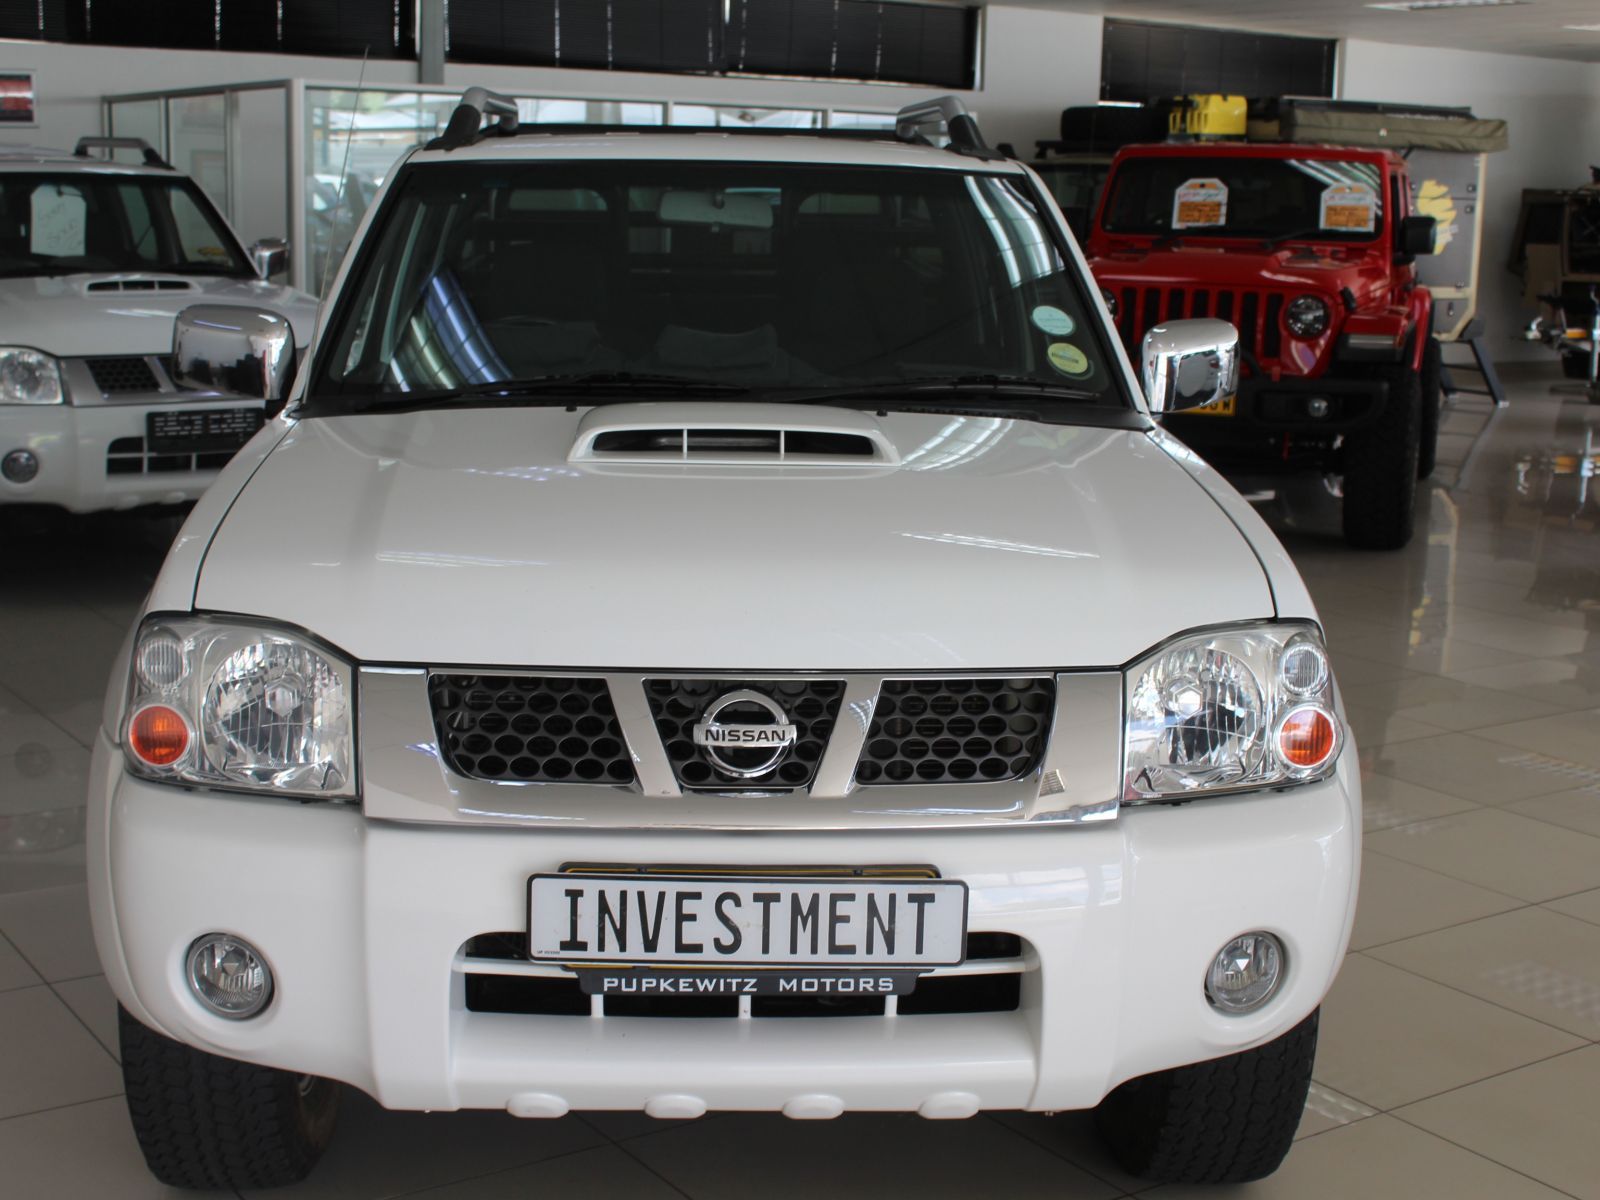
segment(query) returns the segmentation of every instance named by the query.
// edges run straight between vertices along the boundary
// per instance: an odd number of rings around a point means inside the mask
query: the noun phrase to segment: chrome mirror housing
[[[266,310],[227,305],[195,305],[181,310],[174,323],[172,370],[174,380],[180,387],[222,391],[271,401],[282,399],[291,383],[295,364],[295,346],[292,328],[286,318]]]
[[[259,277],[264,280],[285,270],[288,264],[288,256],[290,245],[287,239],[274,237],[260,239],[251,246],[249,251],[252,262]]]
[[[1155,415],[1201,407],[1236,394],[1239,374],[1238,334],[1233,324],[1217,319],[1176,320],[1150,328],[1141,346],[1141,376],[1150,412]]]

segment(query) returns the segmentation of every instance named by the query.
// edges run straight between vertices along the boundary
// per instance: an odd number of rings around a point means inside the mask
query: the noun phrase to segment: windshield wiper
[[[1309,238],[1323,232],[1322,226],[1300,229],[1265,237],[1262,242],[1263,249],[1272,250],[1289,241]]]
[[[995,374],[973,374],[953,377],[928,376],[863,384],[842,384],[835,387],[790,394],[778,392],[762,398],[786,403],[809,404],[827,404],[866,401],[881,407],[884,397],[903,396],[925,397],[940,393],[954,396],[1023,394],[1070,403],[1104,403],[1100,393],[1071,388],[1033,377]]]
[[[381,393],[311,401],[313,410],[323,406],[353,412],[380,410],[402,412],[438,407],[509,407],[568,406],[577,396],[592,404],[593,393],[619,393],[624,395],[701,393],[722,395],[749,392],[747,386],[674,375],[611,371],[537,377],[525,380],[486,383],[465,388],[409,393]]]

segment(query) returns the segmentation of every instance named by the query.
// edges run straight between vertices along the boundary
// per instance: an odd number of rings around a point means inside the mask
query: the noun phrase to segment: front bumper
[[[113,992],[139,1019],[179,1040],[228,1057],[345,1080],[396,1109],[504,1109],[520,1115],[556,1115],[569,1109],[626,1109],[681,1116],[709,1109],[774,1110],[817,1116],[844,1110],[901,1110],[956,1117],[981,1109],[1089,1108],[1124,1079],[1258,1045],[1288,1030],[1321,1002],[1340,964],[1354,911],[1361,819],[1352,745],[1331,778],[1284,793],[1204,801],[1177,808],[1134,808],[1103,824],[1006,830],[698,833],[450,827],[371,820],[354,807],[240,798],[147,783],[125,774],[119,752],[102,734],[95,749],[89,809],[89,878],[96,942]],[[743,865],[926,863],[970,885],[969,929],[1017,934],[1032,948],[1017,1011],[888,1017],[708,1018],[558,1016],[473,1012],[465,1006],[463,943],[482,932],[524,928],[527,875],[579,861]],[[210,1016],[191,999],[181,978],[184,954],[194,937],[216,929],[243,935],[264,951],[278,980],[276,998],[261,1018],[237,1023]],[[1230,1019],[1207,1006],[1201,981],[1214,953],[1233,935],[1253,928],[1275,931],[1286,944],[1289,972],[1280,994],[1260,1012]]]
[[[1388,396],[1387,384],[1379,379],[1323,377],[1318,378],[1284,377],[1277,380],[1261,376],[1241,380],[1233,417],[1176,413],[1164,419],[1169,427],[1188,442],[1192,433],[1196,439],[1247,437],[1262,434],[1341,434],[1363,429],[1378,420]],[[1308,404],[1316,398],[1326,402],[1327,410],[1322,417],[1312,416]]]
[[[0,503],[54,505],[76,513],[178,503],[199,498],[231,455],[156,455],[143,452],[148,416],[151,412],[193,410],[198,407],[261,408],[264,402],[236,397],[167,397],[149,396],[102,403],[16,406],[0,404],[0,457],[16,449],[30,450],[39,461],[39,472],[30,482],[17,484],[0,476]]]

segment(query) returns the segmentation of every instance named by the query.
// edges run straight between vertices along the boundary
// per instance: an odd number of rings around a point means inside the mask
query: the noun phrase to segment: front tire
[[[1120,1166],[1134,1175],[1163,1182],[1197,1184],[1239,1183],[1262,1179],[1277,1169],[1291,1148],[1308,1093],[1317,1039],[1319,1009],[1285,1034],[1263,1046],[1223,1058],[1140,1077],[1118,1086],[1095,1110],[1098,1128]]]
[[[1420,373],[1421,405],[1421,420],[1419,444],[1418,479],[1427,479],[1433,472],[1437,459],[1437,441],[1442,409],[1442,358],[1440,342],[1429,334],[1424,344]]]
[[[277,1187],[306,1178],[330,1141],[336,1121],[340,1086],[337,1082],[231,1060],[189,1047],[148,1029],[119,1005],[119,1032],[127,1108],[151,1174],[169,1186],[194,1189]]]
[[[1422,391],[1419,373],[1406,367],[1386,369],[1380,377],[1387,383],[1387,399],[1376,423],[1347,437],[1344,448],[1343,527],[1347,542],[1356,548],[1379,550],[1399,549],[1407,544],[1413,534],[1420,447]]]

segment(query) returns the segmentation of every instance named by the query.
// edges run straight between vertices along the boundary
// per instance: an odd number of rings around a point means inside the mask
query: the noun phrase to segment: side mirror
[[[1402,220],[1399,232],[1399,252],[1405,256],[1433,255],[1436,251],[1437,222],[1434,217],[1412,215]]]
[[[1232,324],[1218,319],[1175,320],[1153,327],[1144,337],[1140,354],[1142,380],[1150,412],[1155,415],[1201,407],[1236,394],[1239,375],[1238,333]]]
[[[290,244],[285,238],[263,238],[254,243],[249,250],[251,259],[259,277],[264,280],[287,269]]]
[[[291,382],[295,364],[295,346],[292,328],[285,318],[265,310],[226,305],[197,305],[184,308],[175,319],[173,342],[173,377],[180,387],[222,391],[270,401],[282,400]]]

